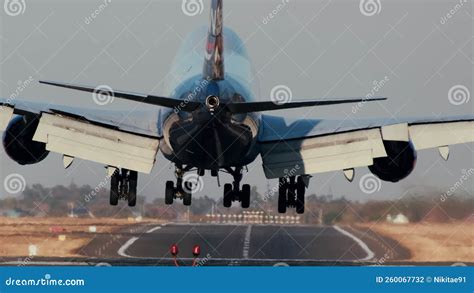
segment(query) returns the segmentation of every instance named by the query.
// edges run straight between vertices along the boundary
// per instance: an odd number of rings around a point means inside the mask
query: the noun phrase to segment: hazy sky
[[[352,105],[289,111],[271,114],[336,119],[350,115],[352,120],[367,117],[440,116],[466,115],[474,112],[472,100],[456,106],[449,102],[448,93],[453,86],[462,85],[473,90],[473,50],[472,46],[473,24],[472,1],[428,1],[373,0],[377,8],[373,16],[369,6],[361,6],[359,1],[312,1],[291,0],[282,5],[282,1],[258,1],[224,0],[225,25],[235,30],[245,42],[260,82],[260,100],[268,100],[272,87],[285,85],[292,89],[294,99],[365,96],[371,92],[375,81],[388,80],[376,95],[390,97],[389,101],[367,105],[352,115]],[[5,6],[0,12],[0,94],[5,99],[17,91],[18,84],[31,77],[35,82],[19,92],[20,98],[41,102],[98,108],[89,94],[39,85],[37,80],[46,79],[96,85],[105,84],[117,89],[146,93],[165,94],[163,85],[175,54],[185,36],[199,26],[208,24],[209,1],[205,0],[202,13],[191,17],[182,12],[182,1],[133,0],[89,1],[80,0],[44,1],[28,1],[18,16],[7,15]],[[357,169],[354,183],[347,182],[341,172],[316,175],[312,180],[309,193],[344,195],[351,199],[396,197],[413,188],[417,190],[428,188],[447,190],[459,180],[463,170],[474,167],[473,144],[452,147],[450,161],[444,162],[435,150],[419,152],[417,168],[409,178],[397,184],[383,183],[380,191],[368,196],[359,189],[359,178],[368,172],[367,168]],[[48,186],[71,183],[97,185],[104,179],[105,171],[102,165],[76,160],[69,170],[63,171],[61,156],[53,154],[40,164],[21,168],[1,153],[1,179],[14,172],[25,177],[28,184],[41,183]],[[159,155],[153,173],[139,178],[141,193],[151,197],[163,196],[165,180],[173,179],[173,166]],[[250,168],[243,182],[257,185],[260,191],[266,191],[268,182],[264,177],[259,159]],[[222,191],[214,178],[206,176],[204,190],[197,195],[222,196]],[[107,109],[129,109],[131,103],[116,99]],[[469,178],[458,192],[473,195],[473,179]],[[229,177],[222,175],[221,182],[231,181]]]

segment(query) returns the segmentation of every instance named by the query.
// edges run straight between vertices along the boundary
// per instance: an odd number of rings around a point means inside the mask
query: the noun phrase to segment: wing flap
[[[464,122],[459,122],[443,123],[429,124],[413,125],[409,127],[409,134],[414,146],[416,150],[420,150],[439,147],[465,143],[474,142],[474,121],[468,121]]]
[[[68,117],[64,117],[43,113],[33,139],[37,141],[45,143],[47,150],[65,155],[71,157],[83,159],[100,163],[118,168],[123,168],[147,174],[151,173],[155,161],[159,146],[159,140],[154,138],[150,138],[106,128]]]
[[[14,111],[15,110],[11,107],[7,106],[0,106],[0,131],[5,131],[13,115]]]
[[[301,140],[283,141],[279,143],[266,143],[262,144],[261,151],[265,173],[267,178],[277,178],[287,176],[288,171],[295,175],[312,174],[365,166],[372,165],[374,158],[387,156],[386,154],[380,130],[376,129],[337,134],[336,135],[310,138]]]
[[[384,141],[411,141],[416,150],[445,147],[451,145],[474,142],[474,117],[459,117],[435,119],[402,119],[398,121],[388,120],[341,121],[309,120],[297,120],[287,124],[282,118],[267,116],[263,116],[262,130],[260,139],[262,160],[266,177],[270,179],[288,176],[288,172],[293,176],[351,169],[360,167],[371,166],[374,159],[387,156],[384,145]]]

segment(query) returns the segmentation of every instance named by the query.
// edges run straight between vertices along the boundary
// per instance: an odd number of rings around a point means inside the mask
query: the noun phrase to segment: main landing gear
[[[279,179],[279,186],[278,209],[278,213],[286,213],[287,207],[295,207],[297,214],[303,214],[305,207],[305,193],[306,189],[309,184],[309,180],[310,176],[305,175],[296,177],[294,176],[287,178],[288,177],[283,177]]]
[[[233,169],[229,168],[225,170],[234,177],[234,182],[231,184],[224,184],[224,192],[223,203],[224,207],[229,208],[232,206],[232,201],[240,201],[243,209],[249,208],[250,204],[250,196],[251,190],[250,185],[244,184],[240,190],[240,183],[242,179],[242,168],[237,168]]]
[[[172,205],[175,199],[182,199],[185,206],[190,206],[191,202],[193,187],[193,183],[188,181],[189,182],[183,182],[183,177],[186,172],[190,171],[190,168],[182,168],[181,166],[177,166],[175,171],[176,181],[176,186],[173,181],[166,181],[165,198],[165,205]]]
[[[128,206],[132,207],[136,206],[137,196],[137,190],[138,176],[137,172],[125,169],[116,169],[116,171],[112,174],[110,178],[111,182],[110,195],[110,205],[117,206],[120,199],[128,201]]]

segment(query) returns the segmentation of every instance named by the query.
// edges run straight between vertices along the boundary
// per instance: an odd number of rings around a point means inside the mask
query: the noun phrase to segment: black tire
[[[296,213],[299,214],[304,214],[305,208],[305,195],[306,187],[303,181],[301,175],[297,180],[297,187],[296,192],[297,196],[296,201]]]
[[[232,206],[232,202],[233,188],[232,184],[226,184],[225,183],[224,188],[223,204],[225,208],[229,208]]]
[[[127,197],[128,201],[128,205],[131,207],[135,207],[136,206],[137,198],[137,189],[138,179],[138,175],[136,171],[130,171],[129,178],[129,192]]]
[[[287,191],[287,205],[291,207],[295,207],[296,205],[296,188],[294,186],[290,186]]]
[[[166,205],[170,205],[173,204],[174,196],[175,195],[174,182],[170,181],[167,181],[166,183],[165,196],[165,203]]]
[[[241,204],[242,208],[246,209],[249,208],[250,204],[250,197],[251,189],[250,185],[246,184],[242,186],[241,196],[242,196],[241,200]]]
[[[118,205],[119,197],[119,180],[118,171],[117,171],[111,176],[110,181],[111,179],[110,195],[110,199],[109,201],[111,206],[116,206]]]
[[[184,206],[191,206],[192,198],[192,194],[187,192],[185,192],[183,198],[183,202]]]
[[[285,183],[283,185],[279,187],[278,207],[278,212],[281,214],[285,214],[287,209],[287,193],[288,189]]]

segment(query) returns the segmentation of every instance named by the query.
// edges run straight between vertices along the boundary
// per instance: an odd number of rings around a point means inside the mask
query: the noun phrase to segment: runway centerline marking
[[[161,229],[161,226],[156,226],[158,227],[155,227],[151,229],[146,232],[146,233],[150,234],[148,233],[152,233],[156,231]]]
[[[125,257],[129,258],[133,257],[127,254],[126,255],[126,250],[135,242],[140,238],[138,237],[132,237],[134,238],[130,238],[125,244],[121,246],[117,252],[119,255]]]
[[[335,225],[334,228],[335,229],[342,234],[350,238],[358,244],[364,251],[368,255],[364,258],[358,260],[360,261],[367,261],[374,258],[375,257],[375,253],[368,247],[366,243],[361,240],[361,239],[349,232]]]
[[[244,244],[243,249],[243,259],[248,259],[249,257],[250,241],[251,237],[252,225],[248,225],[245,236]]]

